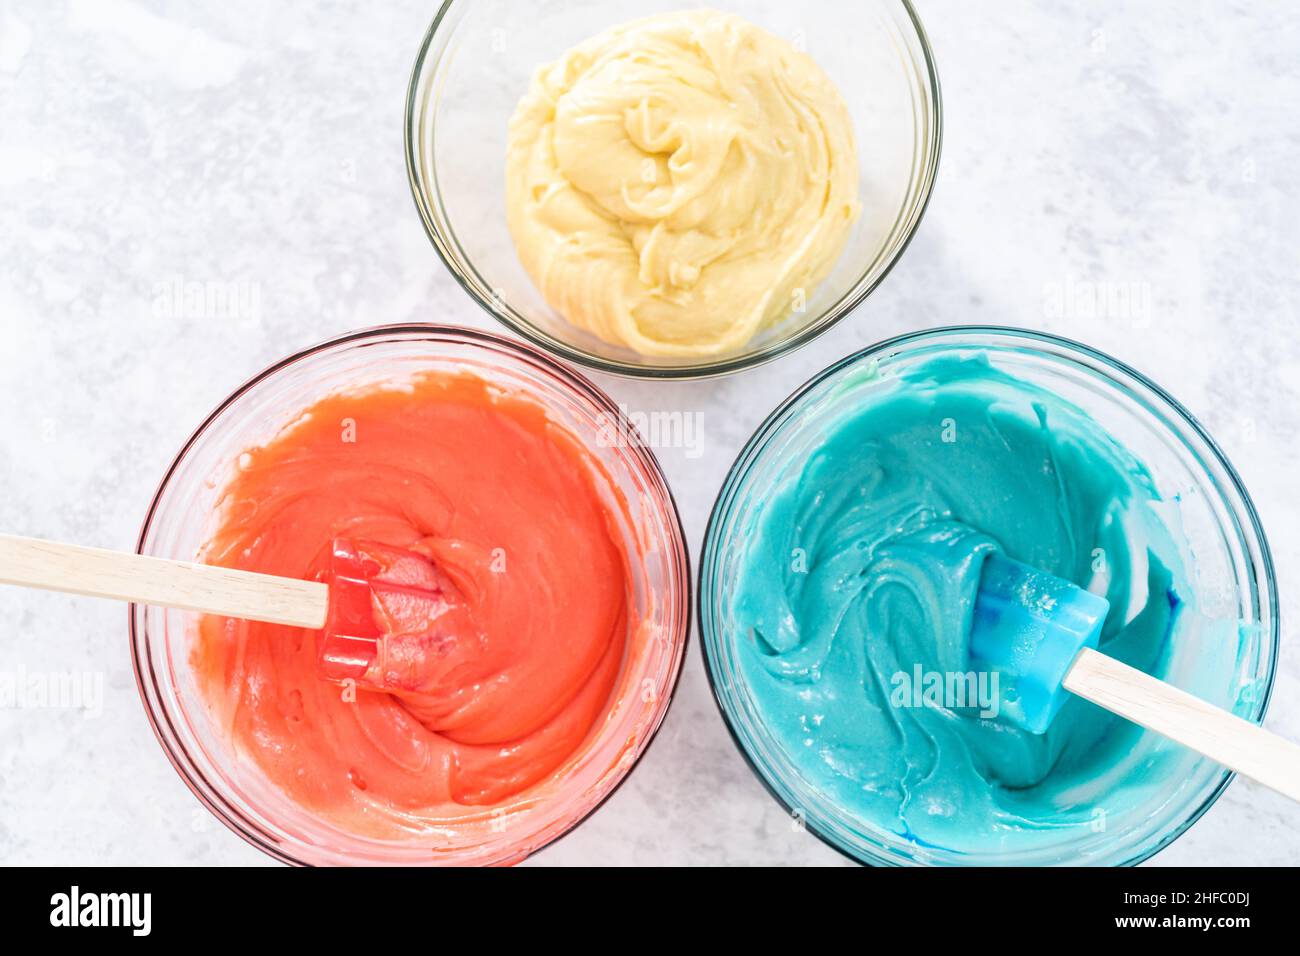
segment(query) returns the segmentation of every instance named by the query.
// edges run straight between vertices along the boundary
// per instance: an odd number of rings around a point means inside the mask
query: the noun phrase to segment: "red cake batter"
[[[581,443],[528,398],[508,395],[470,374],[428,374],[401,388],[374,388],[326,397],[264,446],[248,450],[221,495],[217,521],[202,555],[209,564],[310,579],[324,570],[330,540],[340,535],[417,551],[453,583],[466,607],[448,637],[417,661],[415,679],[397,693],[353,688],[320,678],[316,632],[209,616],[203,619],[191,658],[201,688],[229,741],[294,802],[358,835],[391,838],[448,826],[546,786],[584,749],[622,689],[617,686],[629,639],[629,559],[614,531],[609,494],[601,495],[600,470]]]

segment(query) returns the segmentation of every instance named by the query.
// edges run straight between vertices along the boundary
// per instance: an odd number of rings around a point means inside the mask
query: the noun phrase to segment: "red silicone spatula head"
[[[467,610],[453,582],[428,559],[417,553],[357,539],[337,538],[332,543],[326,582],[329,587],[329,612],[319,646],[319,672],[323,678],[337,681],[352,680],[365,687],[394,691],[416,691],[423,676],[423,663],[463,631]]]

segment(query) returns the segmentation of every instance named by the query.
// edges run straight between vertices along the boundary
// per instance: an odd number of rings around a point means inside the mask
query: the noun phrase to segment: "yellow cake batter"
[[[859,210],[856,151],[849,115],[840,94],[815,62],[783,40],[733,15],[703,10],[660,15],[620,26],[577,45],[557,61],[538,69],[510,124],[507,160],[507,206],[509,226],[523,264],[549,303],[574,324],[609,342],[650,356],[703,357],[739,350],[757,333],[801,307],[841,253]]]

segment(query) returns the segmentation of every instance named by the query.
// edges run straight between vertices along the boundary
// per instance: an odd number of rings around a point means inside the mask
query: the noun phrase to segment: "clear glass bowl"
[[[259,849],[282,861],[301,864],[496,864],[517,862],[580,823],[626,777],[661,724],[675,687],[690,626],[688,553],[675,505],[654,455],[629,432],[625,440],[609,441],[609,424],[621,421],[617,406],[588,381],[533,348],[491,334],[447,327],[414,325],[381,328],[348,334],[287,358],[241,386],[214,411],[185,444],[168,471],[148,511],[137,549],[142,554],[192,561],[209,530],[217,494],[243,451],[272,437],[311,403],[333,392],[371,384],[397,382],[426,370],[470,371],[531,397],[584,443],[605,472],[603,493],[628,505],[611,508],[628,553],[644,556],[630,568],[634,625],[620,686],[636,690],[622,695],[579,758],[566,768],[563,783],[536,800],[506,829],[490,825],[491,808],[484,808],[484,826],[474,828],[472,844],[450,848],[430,840],[390,842],[359,838],[309,814],[268,782],[253,762],[235,753],[212,721],[188,663],[198,616],[188,612],[133,605],[129,613],[131,646],[138,685],[150,721],[171,762],[199,799],[226,825]]]
[[[730,620],[731,592],[749,532],[781,477],[797,473],[826,433],[821,426],[849,408],[870,402],[874,390],[894,373],[941,355],[986,354],[996,368],[1053,391],[1086,411],[1149,468],[1162,500],[1175,503],[1183,535],[1180,556],[1194,590],[1193,601],[1206,615],[1240,621],[1234,668],[1201,686],[1194,671],[1195,641],[1171,660],[1170,680],[1253,722],[1262,722],[1274,679],[1278,646],[1278,609],[1274,572],[1265,536],[1253,506],[1235,471],[1199,423],[1169,395],[1136,371],[1086,346],[1053,336],[1013,329],[959,326],[904,335],[851,355],[818,374],[767,418],[735,461],[717,500],[706,532],[698,590],[701,641],[714,697],[737,744],[759,778],[787,809],[798,808],[808,829],[836,849],[862,862],[886,865],[959,865],[1137,864],[1170,843],[1214,803],[1233,776],[1221,766],[1186,751],[1178,755],[1180,773],[1149,792],[1131,813],[1108,819],[1104,832],[1066,827],[1049,847],[1024,854],[983,857],[914,844],[837,808],[804,779],[766,726],[748,688],[736,653],[740,636]]]
[[[834,270],[815,290],[804,313],[759,335],[740,353],[701,360],[647,357],[610,345],[568,323],[545,303],[517,258],[504,213],[507,124],[537,67],[558,57],[576,43],[620,23],[663,12],[714,4],[647,0],[541,0],[524,5],[511,0],[446,0],[429,28],[416,59],[408,91],[405,138],[408,173],[418,211],[436,250],[459,282],[489,313],[529,340],[565,358],[611,373],[650,377],[698,377],[727,373],[761,363],[810,341],[847,315],[880,283],[906,247],[928,202],[938,166],[941,134],[940,90],[930,47],[918,17],[908,0],[864,0],[850,5],[793,4],[768,0],[729,0],[717,8],[745,18],[807,50],[835,82],[848,105],[858,143],[862,213]]]

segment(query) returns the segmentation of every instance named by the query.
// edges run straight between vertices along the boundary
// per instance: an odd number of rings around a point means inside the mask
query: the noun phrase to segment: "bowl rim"
[[[1234,466],[1207,430],[1187,408],[1153,380],[1126,363],[1098,349],[1068,337],[1032,329],[994,325],[948,325],[903,333],[864,347],[833,362],[800,385],[765,418],[742,447],[725,476],[704,531],[698,563],[696,589],[696,626],[710,694],[737,751],[770,796],[790,815],[795,811],[754,760],[726,708],[707,631],[705,574],[716,558],[715,536],[723,518],[723,506],[731,496],[742,471],[748,467],[772,431],[783,421],[789,411],[822,383],[859,362],[882,357],[890,350],[928,340],[960,335],[981,334],[997,339],[1019,338],[1072,351],[1117,370],[1149,390],[1205,444],[1210,456],[1223,468],[1228,484],[1239,497],[1250,529],[1258,543],[1263,585],[1271,624],[1271,644],[1266,677],[1254,720],[1258,725],[1264,722],[1276,680],[1280,647],[1280,611],[1275,567],[1266,535],[1256,507]],[[1178,839],[1211,808],[1237,775],[1224,767],[1215,786],[1196,809],[1161,839],[1115,866],[1137,866]],[[803,819],[804,828],[824,844],[851,861],[864,865],[903,866],[904,862],[879,856],[865,858],[852,852],[811,819]]]
[[[545,351],[494,332],[447,324],[408,322],[372,326],[336,335],[299,350],[271,364],[245,380],[207,414],[176,452],[156,487],[136,538],[135,553],[142,554],[165,490],[190,451],[222,414],[254,387],[289,366],[334,348],[392,335],[451,336],[469,343],[504,349],[521,359],[538,363],[607,414],[618,414],[617,404],[582,372],[563,364]],[[205,808],[245,842],[279,862],[296,866],[316,865],[293,854],[223,797],[221,789],[208,780],[180,740],[173,724],[173,715],[156,692],[158,679],[151,654],[141,652],[146,630],[136,624],[142,605],[127,604],[128,639],[138,694],[153,734],[176,773]],[[689,545],[673,490],[652,447],[633,431],[627,445],[644,464],[650,477],[662,487],[667,505],[665,522],[676,537],[675,557],[682,591],[674,629],[675,651],[661,709],[635,755],[611,787],[583,813],[545,841],[529,848],[525,856],[507,861],[514,866],[572,833],[610,800],[630,778],[657,739],[676,697],[691,642],[694,579]]]
[[[634,379],[673,380],[716,378],[763,365],[798,350],[846,319],[879,287],[901,259],[917,233],[932,198],[941,158],[944,127],[943,97],[932,45],[912,0],[888,0],[900,4],[919,44],[928,85],[929,143],[921,158],[920,195],[905,234],[874,280],[830,309],[825,318],[759,351],[745,355],[678,366],[639,365],[601,357],[549,335],[528,322],[517,321],[480,296],[455,265],[441,233],[426,206],[417,163],[415,137],[419,80],[439,28],[454,4],[464,4],[470,0],[444,0],[422,39],[408,82],[403,135],[408,184],[423,228],[441,261],[465,294],[498,322],[536,346],[562,358],[600,372]]]

